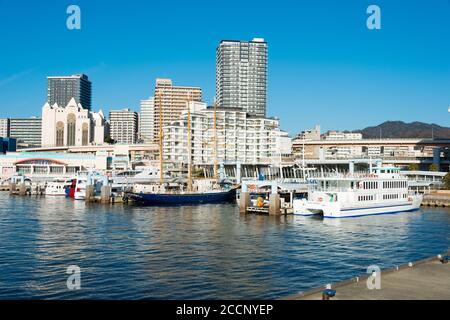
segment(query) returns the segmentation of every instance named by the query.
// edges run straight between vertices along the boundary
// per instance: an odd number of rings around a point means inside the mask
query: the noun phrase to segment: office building
[[[243,41],[225,40],[221,41],[216,51],[216,98],[217,103],[220,108],[239,108],[253,116],[266,117],[266,111],[267,71],[267,44],[264,39],[257,38],[247,42]]]
[[[138,124],[138,114],[130,109],[124,109],[120,110],[111,110],[109,115],[110,133],[111,138],[120,144],[132,144],[136,143],[137,138]]]
[[[149,99],[141,100],[140,104],[139,125],[139,137],[141,141],[146,143],[150,143],[154,141],[154,135],[155,131],[154,127],[155,123],[154,124],[155,118],[155,110],[154,97],[150,97]]]
[[[17,149],[32,147],[41,147],[42,123],[41,118],[35,117],[30,118],[14,118],[10,119],[10,133],[9,137],[17,139]]]
[[[74,98],[77,104],[81,104],[84,110],[85,109],[91,110],[91,83],[86,75],[82,74],[76,74],[78,75],[62,76],[51,76],[47,77],[48,82],[47,95],[47,101],[51,107],[56,103],[59,106],[64,106],[68,105],[71,99]]]
[[[202,101],[202,89],[198,87],[178,86],[173,86],[171,79],[156,79],[156,84],[154,94],[155,101],[154,116],[154,137],[155,141],[159,141],[160,120],[161,122],[162,120],[163,128],[172,122],[178,120],[183,110],[187,110],[187,101],[195,101],[199,102]]]

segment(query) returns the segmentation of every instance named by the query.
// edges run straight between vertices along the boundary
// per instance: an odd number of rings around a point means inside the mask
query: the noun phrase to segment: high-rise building
[[[0,119],[0,137],[7,138],[5,137],[9,137],[10,131],[10,119],[8,118],[2,118],[4,119]]]
[[[279,120],[275,118],[249,117],[245,111],[226,109],[217,109],[216,115],[213,108],[207,108],[205,103],[190,102],[191,126],[191,153],[193,165],[213,164],[216,154],[218,163],[229,164],[273,164],[280,158],[280,154],[291,154],[291,139],[288,134],[279,128]],[[188,116],[187,111],[183,111],[179,120],[173,122],[168,126],[164,128],[164,138],[163,151],[164,159],[167,163],[182,164],[188,163],[189,150],[188,141],[187,120]],[[216,123],[216,127],[214,131],[214,123]]]
[[[154,137],[155,141],[159,140],[160,121],[162,120],[163,128],[179,118],[183,110],[187,110],[187,101],[195,101],[200,102],[202,99],[202,89],[198,87],[176,86],[173,85],[171,79],[156,79],[155,93],[154,97],[155,99],[154,106],[155,104],[154,113]]]
[[[254,116],[266,117],[266,111],[267,70],[267,44],[264,39],[256,38],[248,42],[243,41],[225,40],[221,41],[216,51],[216,101],[219,108],[223,108],[234,109],[239,108]]]
[[[85,109],[91,110],[91,83],[86,75],[82,74],[76,74],[78,75],[62,76],[51,76],[47,77],[48,81],[47,96],[47,102],[52,106],[56,103],[60,106],[64,106],[68,105],[71,99],[74,98],[77,104],[81,104],[84,110]]]
[[[154,97],[150,97],[150,98],[145,100],[141,100],[140,105],[139,129],[139,136],[142,141],[146,143],[150,143],[154,141],[154,125],[155,117],[154,119],[155,112]]]
[[[136,143],[137,138],[138,120],[138,114],[130,109],[124,109],[120,110],[111,110],[109,115],[110,129],[110,137],[118,143],[127,144],[132,144]]]
[[[31,118],[15,118],[10,119],[10,137],[17,139],[17,148],[36,147],[41,147],[41,140],[42,122],[41,118],[35,117]]]

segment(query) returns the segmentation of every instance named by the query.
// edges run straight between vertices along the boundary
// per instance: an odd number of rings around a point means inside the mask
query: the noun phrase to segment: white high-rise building
[[[10,131],[10,119],[8,118],[4,118],[0,119],[0,137],[6,138],[9,137]]]
[[[73,97],[66,106],[60,106],[55,102],[52,106],[47,102],[42,109],[42,147],[85,146],[93,144],[103,144],[105,135],[105,119],[102,111],[95,113],[83,108],[81,104],[76,102]]]
[[[111,110],[109,115],[110,133],[111,138],[118,143],[125,144],[135,144],[137,140],[138,122],[138,114],[130,109],[124,109],[120,110]]]
[[[276,163],[281,155],[291,154],[291,140],[286,132],[280,130],[278,119],[271,118],[251,117],[245,111],[225,109],[217,109],[216,116],[216,130],[214,130],[214,109],[203,103],[190,102],[191,116],[191,149],[192,161],[194,165],[213,164],[215,156],[215,140],[217,136],[217,159],[219,163],[230,164],[267,164]],[[164,138],[163,155],[165,161],[179,164],[188,162],[187,117],[187,110],[182,112],[180,119],[172,123],[164,129]]]
[[[145,100],[141,100],[140,105],[139,128],[139,136],[142,141],[146,143],[150,143],[154,141],[154,135],[155,131],[154,127],[155,115],[155,110],[154,97],[149,97],[151,98]]]
[[[234,109],[238,108],[249,113],[250,115],[264,117],[266,116],[267,65],[267,44],[264,39],[256,38],[251,41],[243,41],[225,40],[221,41],[216,50],[216,93],[217,105],[221,108]]]

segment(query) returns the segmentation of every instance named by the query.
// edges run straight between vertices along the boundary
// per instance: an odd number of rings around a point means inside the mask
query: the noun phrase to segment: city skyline
[[[85,73],[93,83],[93,110],[103,109],[106,115],[110,110],[128,108],[138,112],[140,100],[151,97],[156,78],[171,78],[176,84],[202,87],[206,103],[212,104],[215,91],[215,48],[224,39],[248,40],[258,36],[269,42],[268,95],[267,115],[280,118],[281,127],[293,135],[320,122],[323,129],[352,130],[378,124],[387,120],[420,121],[446,125],[448,116],[450,77],[450,44],[444,40],[449,38],[450,22],[446,15],[450,6],[450,2],[435,0],[432,4],[408,3],[407,11],[404,4],[376,1],[382,12],[382,29],[374,31],[365,27],[367,3],[351,1],[343,5],[321,0],[316,4],[288,4],[270,8],[269,21],[261,18],[258,9],[244,22],[231,17],[221,28],[202,18],[218,8],[206,2],[185,9],[191,19],[182,18],[186,11],[180,10],[168,19],[168,29],[155,29],[161,22],[158,17],[151,21],[140,22],[145,15],[163,5],[138,2],[134,9],[127,8],[127,17],[122,22],[120,8],[110,5],[107,14],[102,13],[106,2],[91,3],[79,0],[82,16],[82,30],[69,31],[65,26],[67,4],[40,4],[0,2],[2,13],[9,12],[17,14],[2,15],[0,21],[0,35],[10,44],[0,55],[1,61],[12,61],[0,67],[0,117],[15,117],[22,118],[40,114],[40,110],[46,99],[46,76]],[[55,41],[69,47],[76,42],[78,50],[51,50],[50,41]],[[231,4],[218,13],[217,19],[227,17],[235,7]],[[47,7],[36,21],[33,16],[35,6]],[[250,10],[255,3],[243,3],[240,10]],[[179,29],[186,20],[190,22],[184,29]],[[29,31],[32,26],[37,34],[32,35]],[[89,20],[95,15],[95,23]]]

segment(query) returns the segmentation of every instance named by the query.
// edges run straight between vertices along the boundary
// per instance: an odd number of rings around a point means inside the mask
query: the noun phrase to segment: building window
[[[64,146],[64,124],[62,121],[58,121],[56,125],[56,146]]]
[[[72,113],[70,113],[67,117],[67,127],[68,125],[67,134],[67,145],[70,146],[74,146],[75,144],[76,124],[76,116]]]
[[[89,140],[88,137],[88,125],[87,123],[83,123],[82,128],[82,145],[84,146],[88,145]]]

